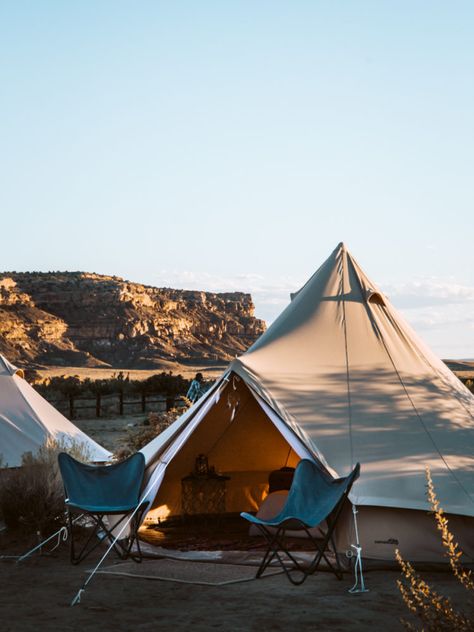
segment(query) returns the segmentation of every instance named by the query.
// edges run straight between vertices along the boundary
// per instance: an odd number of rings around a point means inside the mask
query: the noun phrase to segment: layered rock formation
[[[0,273],[0,351],[14,362],[32,362],[45,365],[98,366],[105,364],[116,367],[133,368],[152,368],[165,359],[183,363],[194,362],[225,361],[244,351],[265,330],[265,323],[254,317],[254,306],[250,295],[243,293],[215,293],[158,288],[128,282],[120,278],[80,272],[66,273]]]

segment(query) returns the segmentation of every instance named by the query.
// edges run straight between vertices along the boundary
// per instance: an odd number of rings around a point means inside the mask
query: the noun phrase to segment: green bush
[[[8,528],[20,530],[25,534],[38,533],[44,538],[65,524],[64,497],[63,486],[56,455],[64,451],[69,453],[77,459],[85,462],[90,461],[90,455],[87,448],[83,443],[69,444],[50,438],[34,455],[30,452],[23,455],[21,467],[3,470],[2,475],[2,484],[0,488],[0,512]]]

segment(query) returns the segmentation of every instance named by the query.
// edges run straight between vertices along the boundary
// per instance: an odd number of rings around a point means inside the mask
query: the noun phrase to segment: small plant
[[[138,429],[130,430],[128,437],[124,445],[115,452],[114,456],[116,460],[122,460],[135,453],[151,441],[172,424],[177,419],[190,407],[191,402],[182,398],[182,405],[165,412],[150,412],[147,417],[143,425]]]
[[[396,558],[402,570],[403,580],[398,580],[397,583],[404,602],[408,608],[422,623],[421,631],[432,632],[438,632],[450,630],[455,630],[459,632],[474,632],[474,620],[464,613],[456,611],[449,598],[440,595],[426,582],[419,575],[410,563],[403,560],[399,550],[396,549]],[[449,529],[448,521],[438,501],[435,491],[429,467],[426,471],[427,483],[427,495],[437,524],[437,528],[441,533],[442,543],[453,575],[466,590],[474,593],[474,579],[471,572],[462,568],[461,559],[463,554]],[[403,626],[411,632],[419,629],[409,622],[402,619]]]
[[[2,477],[2,485],[0,489],[0,511],[7,527],[21,530],[24,534],[38,533],[42,536],[47,536],[65,523],[63,486],[57,461],[58,454],[64,451],[69,453],[77,459],[83,461],[90,461],[90,455],[86,446],[81,443],[71,444],[63,441],[49,438],[34,456],[31,452],[23,454],[21,467],[4,470]]]

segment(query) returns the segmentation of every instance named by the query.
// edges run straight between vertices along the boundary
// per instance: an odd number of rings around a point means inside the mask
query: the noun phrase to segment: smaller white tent
[[[22,464],[22,455],[27,452],[34,453],[50,438],[60,441],[66,444],[82,444],[91,461],[100,462],[108,461],[111,457],[111,453],[94,441],[67,419],[52,406],[23,379],[23,372],[15,367],[0,355],[0,449],[1,467],[16,467]]]

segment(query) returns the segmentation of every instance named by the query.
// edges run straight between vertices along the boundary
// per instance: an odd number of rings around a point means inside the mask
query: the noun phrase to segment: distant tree
[[[122,415],[124,414],[124,393],[130,390],[130,381],[129,374],[126,375],[121,371],[116,374],[113,374],[111,381],[112,389],[119,394],[119,414]]]
[[[74,419],[75,414],[74,405],[74,400],[82,393],[83,387],[80,379],[77,375],[67,377],[63,376],[51,378],[50,384],[50,388],[57,391],[66,397],[69,402],[69,415],[70,419]]]
[[[166,396],[166,406],[167,412],[175,407],[175,400],[177,396],[184,395],[186,394],[190,384],[190,381],[183,378],[180,374],[176,376],[171,373],[172,372],[164,372],[152,376],[145,381],[149,388],[150,392],[161,393]]]
[[[113,386],[110,382],[110,380],[103,379],[93,380],[89,378],[86,378],[83,383],[83,388],[90,392],[91,394],[95,395],[96,403],[96,417],[101,418],[101,410],[102,396],[111,393],[113,389]]]

